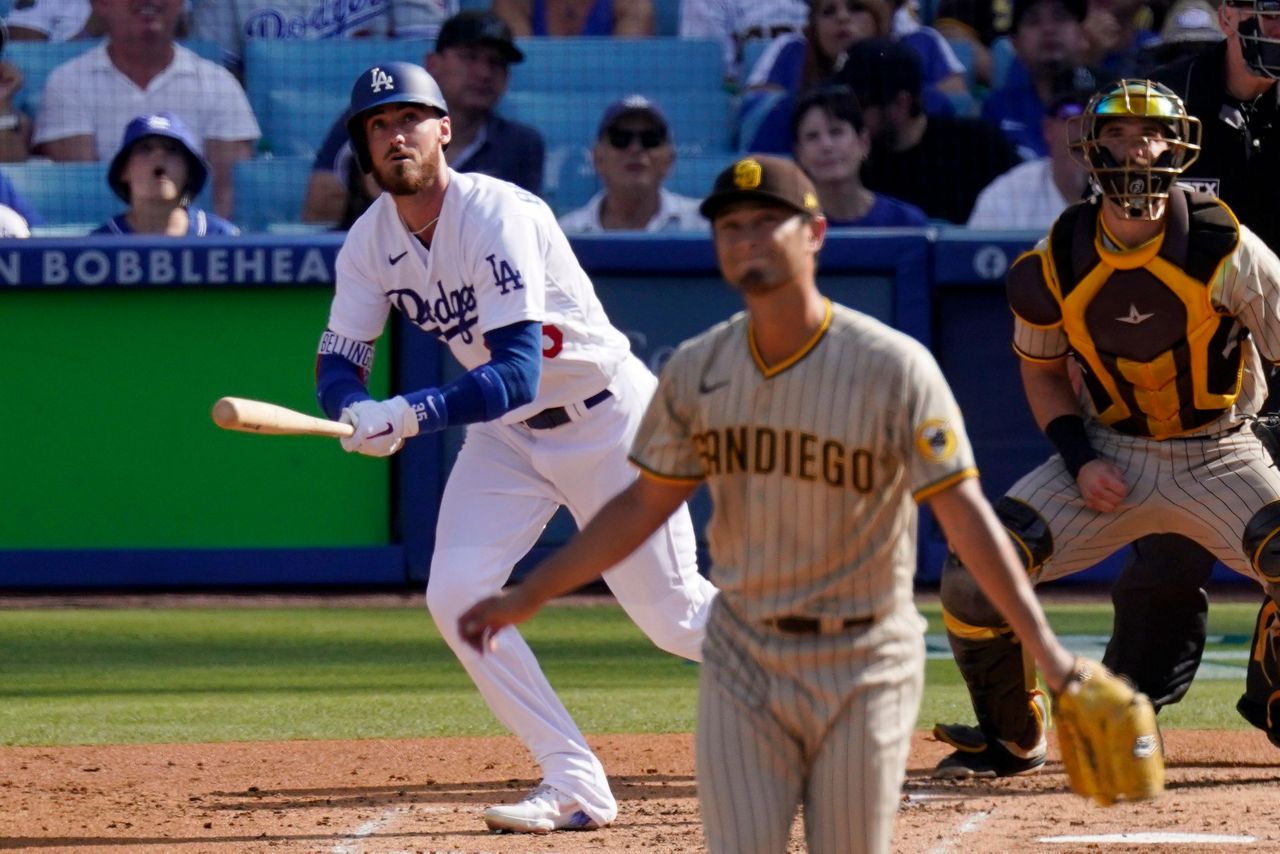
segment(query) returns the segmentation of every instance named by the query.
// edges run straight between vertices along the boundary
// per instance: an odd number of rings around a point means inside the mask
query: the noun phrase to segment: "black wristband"
[[[1072,477],[1077,477],[1080,470],[1085,464],[1098,458],[1089,441],[1083,418],[1078,415],[1067,414],[1053,419],[1045,428],[1044,432],[1059,453]]]

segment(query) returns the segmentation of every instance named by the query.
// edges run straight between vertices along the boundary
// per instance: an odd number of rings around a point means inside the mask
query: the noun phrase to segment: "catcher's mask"
[[[1198,119],[1189,115],[1181,99],[1165,85],[1148,80],[1125,79],[1096,93],[1090,100],[1084,112],[1070,120],[1071,152],[1087,172],[1096,191],[1119,206],[1127,219],[1160,219],[1171,188],[1182,172],[1196,160],[1200,151],[1201,125]],[[1135,163],[1128,152],[1120,161],[1102,141],[1102,130],[1108,123],[1120,119],[1153,119],[1162,126],[1162,140],[1168,144],[1168,149],[1146,163]]]
[[[1280,13],[1280,0],[1227,0],[1227,5],[1240,11],[1242,15],[1236,29],[1239,37],[1242,55],[1251,73],[1259,77],[1280,79],[1280,38],[1270,37],[1265,34],[1268,30],[1276,32],[1275,24]]]

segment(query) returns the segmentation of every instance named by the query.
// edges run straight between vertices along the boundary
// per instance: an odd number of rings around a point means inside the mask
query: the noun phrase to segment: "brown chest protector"
[[[1233,404],[1241,389],[1244,364],[1242,344],[1248,330],[1211,304],[1210,286],[1239,241],[1239,229],[1233,214],[1212,196],[1175,189],[1170,193],[1164,233],[1146,245],[1121,253],[1111,249],[1103,242],[1097,202],[1081,202],[1070,207],[1060,216],[1049,235],[1050,287],[1060,306],[1064,331],[1081,365],[1084,382],[1101,421],[1123,433],[1162,439],[1189,432],[1215,420]]]

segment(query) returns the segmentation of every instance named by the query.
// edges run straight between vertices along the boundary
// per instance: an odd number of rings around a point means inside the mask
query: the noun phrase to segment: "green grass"
[[[437,633],[425,609],[321,608],[263,609],[183,609],[118,609],[12,610],[0,617],[0,745],[39,745],[333,738],[367,738],[497,734],[503,731]],[[697,667],[657,651],[615,606],[549,608],[523,630],[558,692],[585,732],[689,732],[695,716]],[[1242,728],[1233,709],[1243,678],[1223,681],[1198,680],[1184,703],[1161,714],[1165,727]],[[951,660],[930,660],[921,726],[940,720],[972,720],[967,695]],[[1063,634],[1107,635],[1110,625],[1110,605],[1066,605],[1050,607],[1051,622]],[[1210,634],[1236,636],[1225,648],[1242,649],[1251,633],[1256,605],[1216,604],[1211,611]],[[936,605],[922,607],[934,635],[942,632],[939,611]]]

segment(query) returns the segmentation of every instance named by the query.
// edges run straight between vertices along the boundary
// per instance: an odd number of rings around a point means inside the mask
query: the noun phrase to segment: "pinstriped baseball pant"
[[[1056,454],[1020,480],[1006,494],[1033,507],[1049,525],[1053,544],[1052,556],[1031,576],[1036,583],[1060,578],[1089,567],[1142,536],[1153,533],[1179,533],[1201,544],[1229,567],[1259,581],[1274,598],[1278,589],[1261,575],[1242,545],[1246,525],[1258,510],[1280,499],[1280,475],[1261,443],[1247,426],[1215,436],[1158,441],[1128,436],[1093,423],[1089,436],[1099,455],[1122,469],[1131,490],[1119,509],[1105,514],[1086,507],[1076,484]]]
[[[787,635],[742,621],[723,602],[723,595],[712,605],[701,673],[696,749],[698,791],[708,849],[715,854],[777,854],[785,851],[797,807],[803,805],[807,849],[814,854],[882,854],[888,852],[923,685],[924,621],[912,607],[882,619],[869,627],[831,635]]]

